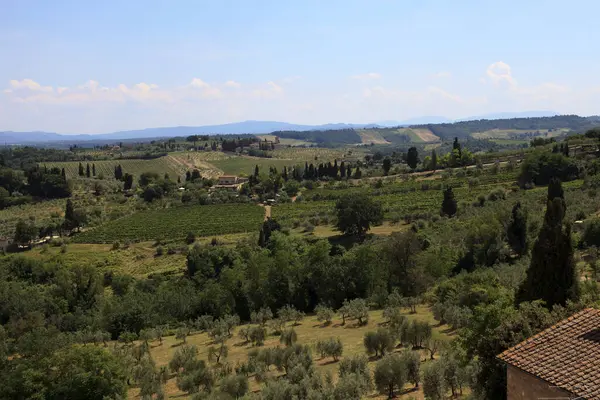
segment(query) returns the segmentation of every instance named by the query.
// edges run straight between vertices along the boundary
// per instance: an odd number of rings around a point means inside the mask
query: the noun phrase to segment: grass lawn
[[[359,354],[364,354],[363,337],[366,332],[375,330],[383,323],[382,310],[371,311],[368,325],[359,327],[350,322],[342,327],[340,319],[335,318],[330,326],[324,326],[313,316],[306,317],[298,326],[294,327],[298,337],[298,343],[314,346],[318,340],[333,337],[340,337],[344,346],[344,356]],[[164,344],[160,345],[156,342],[151,343],[151,353],[158,366],[167,365],[182,342],[171,336],[163,339]],[[446,326],[439,326],[426,306],[418,306],[416,314],[408,314],[408,310],[405,310],[405,314],[410,321],[414,319],[428,322],[434,326],[433,331],[434,338],[447,341],[451,340],[453,335]],[[237,335],[238,327],[227,343],[229,350],[227,362],[234,367],[238,362],[246,362],[248,351],[253,347],[244,343]],[[206,333],[200,333],[187,337],[187,343],[198,347],[200,358],[208,360],[208,349],[213,343]],[[336,377],[339,363],[333,362],[331,358],[323,359],[313,350],[314,363],[318,372],[322,373],[329,371]],[[168,381],[165,387],[167,398],[175,398],[188,399],[187,395],[177,389],[175,377]],[[396,398],[407,400],[411,398],[423,399],[422,390],[414,391],[411,384],[405,386],[405,393]],[[268,336],[264,347],[274,347],[279,345],[279,336]],[[133,387],[129,392],[129,398],[139,398],[139,390]],[[250,389],[254,391],[260,390],[260,386],[250,377]],[[387,398],[374,392],[367,397],[373,399],[383,399]],[[429,358],[427,352],[422,351],[422,362],[426,363]],[[377,360],[372,359],[369,366],[374,367]],[[396,348],[396,352],[406,351],[402,348]],[[278,374],[273,370],[273,374]]]

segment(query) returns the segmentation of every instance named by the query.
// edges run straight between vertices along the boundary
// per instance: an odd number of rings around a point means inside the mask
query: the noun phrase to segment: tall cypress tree
[[[542,228],[532,250],[531,261],[526,278],[517,293],[516,299],[517,303],[542,299],[549,309],[556,304],[565,305],[568,300],[576,300],[579,296],[579,286],[573,254],[570,225],[563,223],[566,210],[563,191],[559,181],[552,180],[548,188],[548,198],[547,207]]]
[[[96,176],[96,169],[95,164],[92,164],[92,175],[95,176]]]
[[[91,176],[90,166],[89,163],[86,166],[86,177],[90,178]]]
[[[457,203],[455,199],[452,187],[448,187],[444,192],[444,196],[441,209],[442,214],[447,216],[452,217],[456,214],[457,210]]]
[[[80,162],[78,166],[78,172],[79,176],[84,176],[84,169],[82,163]]]
[[[507,229],[507,234],[508,242],[512,249],[520,256],[526,253],[527,249],[527,215],[523,209],[520,202],[517,202],[512,209],[512,218]]]

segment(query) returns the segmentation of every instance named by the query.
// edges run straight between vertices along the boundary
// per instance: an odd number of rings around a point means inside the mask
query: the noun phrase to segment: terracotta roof
[[[509,349],[498,356],[499,359],[562,389],[588,400],[600,400],[600,310],[590,308],[579,312],[568,318]]]

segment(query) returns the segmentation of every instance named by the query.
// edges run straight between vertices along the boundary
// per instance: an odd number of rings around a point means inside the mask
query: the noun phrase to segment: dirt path
[[[271,218],[271,206],[269,205],[265,205],[263,206],[265,209],[265,215],[264,219],[265,221],[270,218]]]

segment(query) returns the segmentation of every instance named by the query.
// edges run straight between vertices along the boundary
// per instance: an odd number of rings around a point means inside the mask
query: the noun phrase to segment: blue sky
[[[346,122],[361,123],[435,115],[457,118],[493,112],[543,110],[590,115],[600,113],[600,56],[598,52],[600,2],[591,1],[500,1],[392,0],[218,1],[182,0],[60,1],[0,0],[0,130],[40,130],[70,133],[93,133],[161,126],[214,124],[252,119],[310,123]]]

